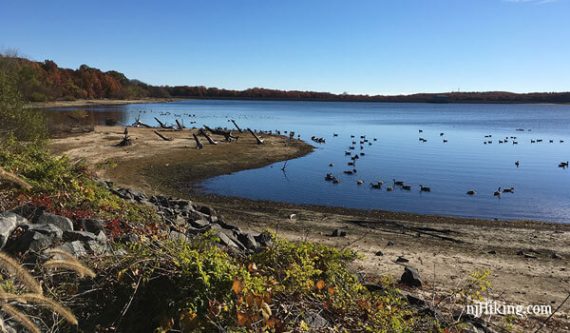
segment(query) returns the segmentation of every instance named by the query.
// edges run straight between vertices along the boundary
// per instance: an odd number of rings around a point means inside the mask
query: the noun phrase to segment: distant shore
[[[172,102],[179,99],[173,98],[145,98],[143,99],[129,99],[125,100],[109,99],[84,99],[69,101],[60,101],[40,102],[36,102],[28,103],[25,107],[32,108],[49,108],[72,107],[88,106],[99,105],[114,105],[137,104],[159,103],[163,103]]]

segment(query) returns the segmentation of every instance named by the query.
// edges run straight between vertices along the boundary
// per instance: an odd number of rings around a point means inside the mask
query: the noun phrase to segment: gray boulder
[[[105,241],[99,238],[101,237],[93,233],[85,231],[64,231],[63,233],[63,237],[64,241],[70,242],[75,241],[80,241],[84,242],[93,241]]]
[[[98,232],[103,231],[105,227],[105,223],[103,220],[97,219],[83,219],[79,221],[79,224],[84,231],[86,231],[97,234]]]
[[[76,257],[81,257],[87,255],[88,253],[84,246],[82,242],[78,241],[75,241],[71,242],[67,242],[63,244],[56,248],[64,251]]]
[[[412,287],[420,287],[422,286],[422,282],[419,274],[416,269],[410,266],[405,266],[404,271],[404,272],[401,277],[400,282],[405,285]]]
[[[61,216],[49,213],[44,213],[40,215],[37,221],[38,224],[51,224],[57,227],[63,231],[72,231],[73,229],[73,222],[68,218]]]
[[[32,251],[37,252],[44,250],[47,248],[51,247],[54,242],[54,238],[49,235],[44,234],[36,230],[28,229],[20,236],[14,239],[10,239],[6,244],[5,248],[8,252],[15,253],[20,253],[28,251]]]
[[[4,247],[8,239],[14,230],[19,226],[23,224],[27,224],[28,220],[14,213],[10,212],[0,213],[0,249]]]

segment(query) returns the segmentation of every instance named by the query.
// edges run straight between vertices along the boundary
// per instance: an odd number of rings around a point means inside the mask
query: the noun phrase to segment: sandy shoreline
[[[48,108],[71,107],[89,106],[98,105],[114,105],[137,104],[160,103],[164,103],[176,101],[178,99],[170,98],[145,98],[143,99],[117,100],[115,99],[85,99],[70,101],[61,101],[39,102],[30,103],[25,106],[28,108]]]
[[[123,148],[113,147],[121,138],[123,129],[115,127],[97,127],[95,132],[74,137],[52,140],[51,146],[54,151],[75,158],[83,158],[94,168],[100,177],[111,179],[120,185],[143,191],[149,194],[164,193],[192,199],[212,206],[229,221],[247,231],[272,230],[289,239],[317,241],[340,247],[350,247],[363,255],[355,269],[367,275],[385,275],[397,278],[402,274],[402,265],[396,262],[397,257],[404,256],[421,274],[425,284],[422,292],[430,299],[434,290],[439,295],[445,295],[473,271],[489,269],[491,273],[492,292],[496,299],[513,304],[546,304],[555,307],[566,297],[570,286],[570,225],[536,222],[495,221],[401,213],[314,206],[305,206],[202,194],[193,188],[200,180],[213,176],[261,166],[305,155],[313,149],[299,140],[289,145],[285,137],[265,136],[266,144],[258,146],[251,135],[242,133],[237,143],[225,143],[220,136],[214,136],[219,145],[208,145],[204,139],[205,149],[197,150],[189,132],[163,131],[164,135],[174,137],[173,141],[162,141],[149,129],[128,129],[135,140],[134,146]],[[570,311],[566,305],[554,319],[567,325],[570,321]],[[347,230],[347,237],[341,238],[328,236],[337,228]],[[290,220],[290,214],[296,214],[297,218]]]

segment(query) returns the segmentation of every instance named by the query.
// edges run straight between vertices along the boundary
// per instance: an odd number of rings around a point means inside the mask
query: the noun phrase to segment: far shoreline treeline
[[[264,88],[252,88],[244,90],[233,90],[199,86],[153,86],[140,81],[127,78],[124,74],[116,71],[105,72],[82,64],[77,70],[61,68],[54,62],[49,60],[39,62],[12,56],[0,56],[0,70],[10,74],[11,79],[15,81],[21,95],[28,102],[72,101],[82,99],[112,99],[121,100],[151,98],[229,99],[234,100],[280,100],[303,101],[360,102],[431,103],[570,103],[570,92],[552,92],[516,93],[499,91],[477,92],[421,93],[406,95],[382,95],[336,94],[325,92],[268,89]]]

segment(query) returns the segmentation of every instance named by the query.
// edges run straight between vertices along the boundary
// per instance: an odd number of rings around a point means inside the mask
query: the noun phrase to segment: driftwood
[[[165,141],[173,141],[173,138],[167,137],[163,135],[157,131],[155,129],[154,133],[158,136]]]
[[[220,135],[224,136],[226,141],[230,142],[239,138],[232,135],[231,131],[226,131],[219,129],[213,129],[205,125],[204,124],[204,128],[213,134]]]
[[[194,134],[192,134],[196,142],[196,145],[197,149],[201,149],[203,148],[203,144],[200,141],[197,135],[193,133]]]
[[[172,126],[168,126],[166,125],[157,118],[155,116],[154,118],[159,124],[161,128],[166,129],[171,129],[174,127]]]
[[[249,127],[248,130],[255,138],[257,142],[257,144],[262,144],[264,143],[263,139],[262,139],[255,134]]]
[[[177,125],[177,129],[180,130],[182,130],[186,127],[177,119],[175,119]]]
[[[199,131],[199,133],[205,137],[206,137],[207,141],[211,144],[216,145],[217,143],[213,138],[209,136],[205,130],[201,128]]]
[[[239,127],[235,121],[235,120],[232,119],[231,121],[239,132],[241,133],[243,132],[241,128]]]
[[[138,120],[134,122],[132,126],[135,127],[140,127],[151,128],[153,127],[149,125],[140,121],[141,120]]]
[[[381,230],[384,232],[407,235],[414,237],[421,235],[432,237],[455,243],[462,243],[464,241],[448,236],[452,234],[460,234],[459,232],[448,229],[439,229],[427,227],[419,227],[407,226],[402,223],[402,221],[392,220],[381,220],[377,221],[361,220],[351,220],[347,222],[368,228]]]
[[[122,139],[116,146],[120,147],[129,146],[133,144],[132,140],[128,133],[128,129],[126,126],[124,132],[124,136]]]
[[[6,171],[1,167],[0,168],[0,179],[2,179],[9,182],[14,184],[25,190],[31,190],[32,186],[27,182],[16,175],[10,172]]]

